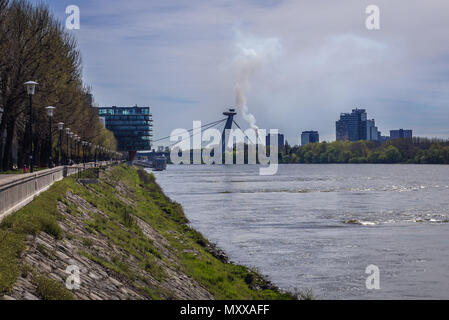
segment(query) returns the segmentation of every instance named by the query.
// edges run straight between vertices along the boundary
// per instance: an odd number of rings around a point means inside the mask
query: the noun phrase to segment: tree
[[[0,139],[0,169],[7,170],[12,166],[12,146],[15,140],[19,150],[19,165],[22,164],[31,140],[34,146],[34,158],[38,164],[45,164],[49,153],[48,138],[49,134],[56,135],[58,130],[55,125],[53,133],[48,132],[48,119],[44,107],[51,105],[56,107],[54,122],[62,122],[84,140],[115,150],[116,143],[112,134],[103,127],[94,108],[89,103],[90,89],[83,84],[81,58],[76,41],[52,15],[47,6],[40,4],[35,6],[24,0],[0,0],[0,105],[3,109],[3,115],[0,121],[0,134],[6,133],[4,139]],[[33,100],[33,131],[40,133],[29,137],[26,128],[28,122],[28,100],[23,83],[30,80],[40,82]],[[55,145],[58,139],[53,139]]]

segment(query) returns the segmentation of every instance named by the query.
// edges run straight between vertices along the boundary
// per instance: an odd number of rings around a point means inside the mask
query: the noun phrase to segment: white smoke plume
[[[244,36],[240,33],[237,33],[237,40],[235,44],[235,57],[233,61],[233,66],[235,73],[236,106],[244,119],[257,133],[258,129],[255,116],[249,112],[247,101],[247,94],[250,90],[251,80],[258,70],[259,70],[273,57],[279,53],[281,47],[277,38],[262,38],[251,36]]]

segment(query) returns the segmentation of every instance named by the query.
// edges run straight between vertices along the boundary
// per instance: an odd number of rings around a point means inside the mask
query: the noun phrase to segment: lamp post
[[[83,140],[78,140],[78,145],[79,159],[79,163],[82,163],[83,161]],[[80,137],[79,139],[81,139]]]
[[[53,168],[54,164],[53,165],[52,150],[52,124],[53,112],[55,108],[56,107],[50,106],[49,106],[45,108],[47,111],[49,118],[49,153],[48,164],[48,168]]]
[[[32,98],[35,93],[35,88],[38,83],[33,81],[29,81],[24,83],[25,87],[26,85],[27,92],[29,96],[29,110],[28,131],[29,140],[28,151],[28,164],[30,172],[31,174],[34,170],[33,169],[34,165],[33,160],[33,147],[32,126],[33,119],[32,106]]]
[[[77,156],[78,158],[77,151],[77,135],[75,134],[73,134],[73,139],[72,139],[74,150],[73,161],[76,165],[77,161]]]
[[[94,148],[94,167],[96,167],[97,163],[97,148],[98,146],[94,144],[93,146]]]
[[[58,124],[59,134],[59,150],[58,165],[60,166],[65,162],[63,158],[64,158],[62,148],[63,136],[63,132],[64,124],[63,122],[59,122]]]
[[[75,134],[74,138],[75,144],[75,163],[78,164],[79,162],[79,140],[80,140],[79,136]]]
[[[76,163],[79,164],[80,162],[80,143],[81,137],[80,139],[79,135],[76,135],[76,145],[75,143],[76,149]]]
[[[67,141],[67,146],[66,161],[66,165],[70,165],[71,163],[71,154],[70,141],[71,135],[70,128],[66,128],[65,131],[66,131]]]
[[[86,141],[82,141],[82,157],[83,167],[85,167],[85,150],[87,143]]]
[[[92,143],[89,142],[88,145],[88,162],[92,161],[91,160],[91,155]]]
[[[74,133],[72,132],[70,132],[70,165],[73,165],[74,163],[74,148],[75,142]]]

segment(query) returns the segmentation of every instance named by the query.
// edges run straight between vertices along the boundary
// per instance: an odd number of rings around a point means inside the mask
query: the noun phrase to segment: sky
[[[154,139],[167,136],[176,128],[191,129],[193,119],[208,123],[223,118],[222,111],[236,105],[236,86],[243,77],[247,110],[254,116],[257,127],[279,129],[291,145],[299,144],[300,132],[308,130],[319,130],[321,140],[335,141],[335,123],[341,112],[349,112],[354,108],[366,108],[369,119],[373,118],[384,136],[392,129],[413,129],[415,136],[449,138],[449,0],[408,1],[374,0],[291,0],[187,0],[123,0],[38,0],[47,4],[64,25],[68,14],[64,13],[67,6],[76,4],[80,10],[80,30],[68,30],[77,38],[83,61],[83,78],[86,85],[92,86],[95,102],[101,106],[151,106],[154,122]],[[379,6],[380,30],[368,30],[365,25],[367,5]],[[243,127],[250,127],[240,111],[236,121]],[[163,141],[154,146],[169,144]],[[248,63],[248,57],[257,57]]]

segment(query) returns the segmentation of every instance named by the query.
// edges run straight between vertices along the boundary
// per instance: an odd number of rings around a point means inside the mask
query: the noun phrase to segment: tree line
[[[41,3],[34,5],[25,0],[0,0],[0,167],[0,171],[10,170],[16,162],[19,168],[26,164],[28,145],[32,143],[33,156],[35,165],[45,166],[51,149],[55,157],[58,151],[59,131],[56,123],[63,122],[65,128],[69,128],[84,140],[111,150],[116,150],[116,141],[112,133],[105,129],[98,116],[96,108],[92,108],[91,89],[83,84],[81,55],[74,37],[64,29],[63,24],[53,16],[47,6]],[[39,83],[33,96],[32,121],[33,134],[31,138],[27,130],[29,99],[24,83],[31,80]],[[52,133],[49,128],[49,120],[45,107],[55,106]],[[49,145],[49,134],[53,135],[52,146]],[[62,142],[66,151],[66,138]],[[73,152],[78,152],[79,157],[81,151],[73,149]],[[16,153],[18,158],[12,159]]]
[[[280,152],[279,157],[280,163],[401,163],[424,164],[449,164],[449,141],[416,137],[412,138],[393,139],[383,143],[376,141],[361,140],[356,142],[344,141],[310,143],[304,146],[289,146],[287,142],[285,146]]]

